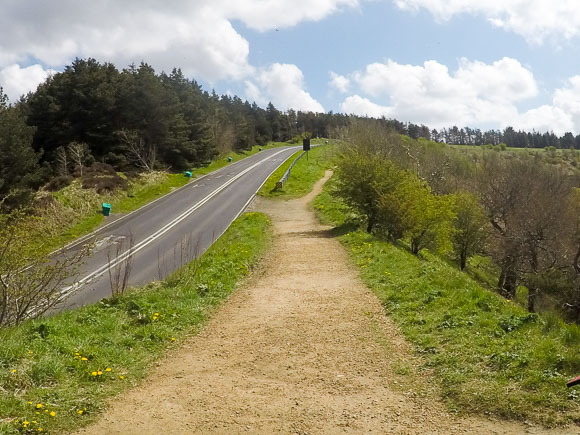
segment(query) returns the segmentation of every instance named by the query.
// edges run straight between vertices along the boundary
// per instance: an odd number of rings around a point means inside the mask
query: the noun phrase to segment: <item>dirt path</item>
[[[253,207],[271,216],[276,234],[273,249],[261,268],[216,314],[204,331],[162,362],[143,385],[114,400],[107,415],[82,433],[113,434],[210,433],[421,433],[522,433],[534,430],[525,426],[472,419],[459,421],[447,414],[442,406],[428,393],[421,398],[417,391],[398,383],[394,364],[413,364],[407,345],[385,315],[377,299],[358,279],[339,243],[328,236],[306,204],[321,190],[321,181],[311,194],[299,200],[287,201],[257,200]]]

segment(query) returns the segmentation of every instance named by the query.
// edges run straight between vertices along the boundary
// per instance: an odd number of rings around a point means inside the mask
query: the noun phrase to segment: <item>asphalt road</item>
[[[231,223],[244,209],[271,173],[300,148],[296,147],[283,147],[263,151],[202,177],[130,214],[105,225],[88,238],[94,242],[93,252],[85,261],[75,282],[63,289],[68,295],[58,308],[59,311],[96,302],[110,296],[116,281],[115,276],[120,275],[119,282],[123,279],[126,262],[129,256],[131,264],[128,286],[141,286],[155,280],[164,279],[171,273],[205,251],[228,228]],[[79,250],[84,244],[82,240],[64,249],[68,252]]]

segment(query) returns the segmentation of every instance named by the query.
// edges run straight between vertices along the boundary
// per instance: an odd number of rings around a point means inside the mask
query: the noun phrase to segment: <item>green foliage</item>
[[[0,200],[12,189],[30,187],[34,186],[37,182],[39,174],[38,162],[39,156],[32,148],[33,137],[35,129],[26,124],[26,118],[20,108],[2,106],[0,101]]]
[[[345,151],[340,157],[337,164],[337,170],[338,181],[335,192],[347,204],[367,219],[367,232],[371,232],[379,221],[381,195],[393,193],[399,185],[402,174],[393,162],[373,156],[363,150],[353,149]]]
[[[445,196],[438,196],[432,194],[428,186],[422,185],[408,191],[406,199],[409,205],[409,211],[405,218],[408,228],[405,234],[411,240],[411,253],[418,254],[423,248],[432,248],[444,251],[449,250],[449,242],[452,231],[452,220],[454,216],[451,197]]]
[[[433,195],[428,185],[411,172],[399,169],[393,161],[371,152],[369,145],[347,149],[339,159],[337,167],[337,185],[335,193],[357,212],[366,218],[368,233],[376,227],[387,233],[393,242],[407,236],[410,240],[412,253],[418,254],[421,249],[428,247],[449,250],[449,238],[451,234],[451,221],[454,216],[451,197]]]
[[[196,262],[169,283],[154,283],[143,289],[128,293],[114,301],[104,300],[98,304],[59,314],[46,319],[28,322],[18,327],[0,330],[0,387],[4,393],[0,397],[0,433],[12,434],[20,433],[24,422],[37,420],[48,433],[62,433],[89,424],[106,408],[106,400],[117,393],[134,385],[147,375],[153,362],[160,359],[173,347],[200,328],[215,308],[235,289],[240,281],[264,253],[270,242],[269,220],[263,214],[249,213],[239,218],[217,242]],[[34,414],[39,403],[46,409],[55,412],[55,417]]]
[[[337,226],[334,231],[350,253],[354,264],[359,265],[362,278],[381,300],[390,316],[400,327],[405,336],[413,345],[428,376],[439,384],[442,395],[450,410],[463,414],[475,413],[549,424],[580,422],[580,396],[566,388],[565,382],[580,373],[580,326],[566,324],[556,316],[545,317],[527,313],[525,309],[483,288],[467,275],[451,267],[438,257],[425,252],[422,257],[415,257],[401,247],[387,243],[350,225],[349,208],[332,194],[338,180],[331,179],[313,205],[324,222]]]
[[[455,218],[453,222],[454,229],[452,239],[454,255],[459,263],[461,271],[465,269],[468,259],[475,254],[482,252],[487,238],[487,234],[485,227],[487,221],[487,217],[483,208],[475,196],[465,192],[459,192],[453,196],[454,204]]]
[[[303,152],[301,151],[297,152],[276,170],[268,179],[258,193],[259,196],[287,199],[300,197],[311,191],[314,184],[323,176],[325,172],[332,164],[336,145],[330,144],[313,147],[309,153],[301,158],[292,169],[290,178],[285,184],[283,189],[276,189],[276,184],[280,179],[293,161],[297,157]]]

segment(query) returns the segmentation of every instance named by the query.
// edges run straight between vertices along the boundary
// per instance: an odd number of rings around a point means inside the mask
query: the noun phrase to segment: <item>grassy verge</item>
[[[81,192],[77,189],[69,189],[73,192],[62,191],[54,194],[55,199],[63,206],[70,207],[74,210],[74,216],[72,225],[63,225],[62,221],[55,225],[59,228],[55,231],[44,231],[45,237],[40,241],[31,241],[37,252],[49,253],[98,228],[103,222],[104,218],[100,211],[101,202],[111,202],[113,213],[129,213],[157,199],[186,184],[188,180],[182,173],[175,174],[156,172],[151,174],[146,174],[132,183],[127,191],[118,191],[110,195],[99,195],[95,193]],[[218,158],[205,167],[192,170],[194,178],[210,173],[232,163],[227,160],[231,158],[235,162],[258,153],[260,149],[264,150],[287,145],[287,143],[273,142],[263,147],[255,146],[250,150],[239,153],[233,152]],[[46,223],[50,226],[56,226],[51,223]]]
[[[200,328],[214,308],[226,298],[264,253],[270,242],[269,221],[263,214],[248,213],[236,220],[230,228],[201,258],[165,283],[154,283],[141,290],[126,294],[117,301],[104,302],[37,321],[31,321],[15,328],[0,330],[0,433],[5,434],[36,432],[40,427],[46,432],[59,433],[85,425],[94,420],[105,407],[107,398],[125,389],[146,376],[152,362],[159,359],[173,346],[178,346],[180,341]]]
[[[280,191],[275,188],[277,183],[291,164],[303,151],[300,151],[296,153],[282,165],[272,174],[257,194],[264,197],[273,197],[287,199],[295,198],[303,196],[312,190],[313,185],[322,177],[327,169],[331,166],[335,151],[333,144],[329,144],[312,148],[310,152],[299,160],[293,168],[289,179]]]
[[[548,425],[573,422],[580,423],[580,389],[566,389],[565,382],[580,372],[580,326],[567,325],[555,317],[540,317],[480,286],[474,279],[452,267],[442,259],[427,253],[420,258],[411,254],[404,248],[389,244],[359,230],[355,218],[344,204],[331,195],[332,180],[313,204],[323,221],[336,226],[334,232],[350,253],[352,260],[360,269],[363,280],[376,293],[388,313],[398,324],[406,337],[422,357],[423,370],[433,373],[450,410],[459,413],[489,414],[509,419],[530,420]]]

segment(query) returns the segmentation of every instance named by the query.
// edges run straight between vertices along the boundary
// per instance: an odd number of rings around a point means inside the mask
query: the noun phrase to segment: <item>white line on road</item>
[[[62,294],[64,296],[70,292],[77,289],[86,283],[103,275],[108,269],[116,266],[141,250],[166,233],[185,219],[224,189],[241,177],[259,165],[288,150],[282,150],[262,160],[247,168],[232,178],[228,180],[223,184],[187,210],[151,235],[133,247],[118,256],[110,262],[102,266],[93,272],[78,281],[74,284],[63,289]]]

